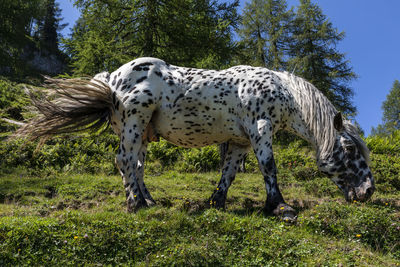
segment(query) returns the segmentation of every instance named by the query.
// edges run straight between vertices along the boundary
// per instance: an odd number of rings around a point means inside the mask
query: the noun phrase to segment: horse
[[[273,71],[262,67],[238,66],[219,71],[181,67],[169,64],[160,59],[146,57],[136,59],[123,65],[112,73],[102,72],[89,79],[49,79],[50,98],[39,99],[32,95],[32,101],[41,114],[30,121],[16,132],[16,136],[28,136],[32,139],[45,138],[57,134],[98,128],[108,122],[120,139],[120,145],[115,160],[124,184],[128,212],[156,204],[144,182],[144,166],[148,143],[161,137],[176,145],[190,148],[230,142],[222,169],[222,176],[209,201],[212,207],[224,208],[228,190],[235,177],[239,164],[251,148],[254,152],[264,179],[267,195],[265,211],[286,220],[296,220],[296,211],[285,202],[277,183],[277,172],[273,154],[272,139],[275,132],[281,129],[292,132],[309,142],[315,150],[318,169],[333,181],[343,193],[347,201],[367,201],[375,190],[373,175],[368,166],[370,162],[368,149],[358,134],[357,128],[349,121],[343,119],[341,114],[317,88],[305,80],[290,73]]]

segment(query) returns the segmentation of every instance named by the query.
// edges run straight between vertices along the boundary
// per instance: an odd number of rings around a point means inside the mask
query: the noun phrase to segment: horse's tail
[[[54,135],[65,133],[69,133],[91,129],[96,130],[102,127],[106,123],[108,123],[112,112],[113,105],[111,88],[107,84],[95,79],[90,80],[86,79],[57,79],[47,78],[48,84],[45,97],[40,98],[36,96],[38,92],[32,92],[32,90],[27,90],[31,98],[33,104],[40,113],[17,130],[13,137],[27,137],[32,140],[40,138],[46,139]]]

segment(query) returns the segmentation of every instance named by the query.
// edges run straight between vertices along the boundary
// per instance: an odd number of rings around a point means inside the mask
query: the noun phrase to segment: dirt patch
[[[309,209],[313,207],[319,203],[318,201],[314,200],[309,200],[295,199],[291,201],[289,205],[293,206],[294,208],[301,209]]]
[[[20,201],[23,196],[34,196],[38,195],[34,192],[26,191],[28,192],[26,192],[22,194],[14,194],[0,195],[0,203],[5,204],[14,204]]]
[[[94,201],[86,201],[76,200],[73,200],[69,201],[65,201],[67,202],[62,201],[58,202],[57,205],[51,207],[51,209],[55,210],[74,209],[72,210],[87,209],[91,209],[99,206],[99,203]]]
[[[208,208],[209,204],[207,202],[209,201],[201,200],[185,200],[184,204],[183,205],[183,209],[189,213],[187,214],[195,214],[203,211]]]

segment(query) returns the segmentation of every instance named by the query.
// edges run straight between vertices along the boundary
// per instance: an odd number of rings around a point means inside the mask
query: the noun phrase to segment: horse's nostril
[[[374,190],[374,188],[372,187],[370,187],[366,189],[366,196],[369,197],[373,194]]]

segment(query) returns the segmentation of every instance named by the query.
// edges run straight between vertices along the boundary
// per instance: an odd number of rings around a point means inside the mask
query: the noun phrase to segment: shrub
[[[385,154],[400,155],[400,130],[397,130],[391,135],[387,137],[375,136],[370,136],[366,139],[366,143],[371,152],[378,154]]]
[[[400,190],[400,156],[395,156],[388,154],[371,154],[371,163],[370,167],[377,185],[380,185],[380,189],[388,192],[393,191]]]
[[[23,120],[22,112],[27,105],[29,101],[28,97],[23,91],[22,85],[18,85],[4,78],[0,78],[0,118],[5,118],[17,120]],[[1,120],[0,121],[0,132],[4,132],[16,129],[15,127]]]
[[[159,160],[163,167],[168,167],[173,166],[176,162],[181,156],[184,149],[176,146],[168,142],[164,139],[161,138],[159,142],[153,142],[149,144],[148,149],[147,160],[153,162]]]
[[[209,146],[201,148],[189,149],[184,151],[182,161],[181,170],[192,172],[201,172],[214,171],[219,169],[220,159],[219,152],[217,146]]]
[[[15,140],[0,143],[0,169],[5,172],[17,167],[24,167],[34,172],[46,170],[47,171],[67,171],[95,173],[99,172],[112,173],[116,173],[114,165],[115,150],[118,146],[118,138],[110,133],[106,133],[98,136],[93,135],[85,136],[84,138],[73,135],[71,136],[64,136],[52,139],[47,142],[40,149],[36,151],[37,142],[26,142],[22,140]]]
[[[304,146],[303,142],[299,141],[295,141],[286,147],[277,147],[275,154],[275,159],[278,167],[287,168],[292,169],[290,168],[295,168],[299,166],[310,166],[315,165],[315,160],[309,155],[305,152],[310,150]]]

